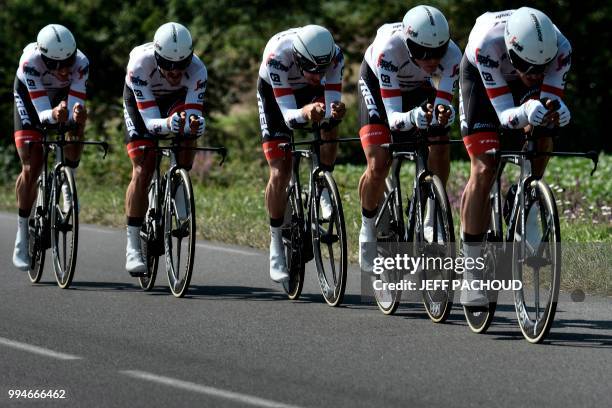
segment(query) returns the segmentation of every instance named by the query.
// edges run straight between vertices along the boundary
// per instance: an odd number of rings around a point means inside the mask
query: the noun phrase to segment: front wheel
[[[452,217],[450,206],[443,184],[436,175],[428,175],[422,179],[419,184],[421,201],[417,207],[418,222],[416,222],[414,241],[415,256],[425,255],[439,261],[427,266],[423,271],[421,278],[434,283],[439,282],[440,286],[433,285],[431,289],[423,289],[421,293],[426,312],[431,320],[436,323],[444,322],[448,317],[452,309],[454,292],[452,288],[452,283],[455,277],[454,270],[444,268],[441,261],[454,256],[454,233]]]
[[[164,217],[164,242],[166,265],[169,287],[175,297],[183,297],[188,289],[192,275],[194,262],[196,233],[195,208],[192,186],[188,172],[184,169],[179,169],[171,175],[167,186]]]
[[[323,172],[315,182],[315,194],[313,194],[313,204],[311,208],[312,245],[317,269],[320,288],[324,298],[329,306],[339,306],[342,302],[346,286],[347,264],[347,244],[344,217],[340,195],[334,179],[330,172]],[[323,219],[322,215],[321,198],[322,194],[328,195],[331,206],[332,212],[328,219]]]
[[[561,265],[560,230],[557,209],[553,195],[549,187],[540,180],[535,180],[525,187],[524,198],[525,202],[523,215],[525,219],[523,224],[518,220],[514,236],[512,278],[523,283],[521,289],[514,291],[515,307],[520,328],[525,338],[531,343],[539,343],[546,337],[551,328],[556,310],[560,284],[561,272]]]
[[[73,174],[72,169],[64,166],[55,174],[55,178],[52,189],[51,208],[51,244],[53,256],[53,266],[57,283],[60,288],[68,288],[72,281],[76,266],[78,243],[78,200],[76,186]]]
[[[31,261],[31,265],[28,274],[29,278],[32,283],[38,283],[41,279],[44,267],[46,250],[48,246],[48,227],[44,196],[45,195],[42,176],[37,180],[37,196],[28,221],[29,241],[29,253]]]

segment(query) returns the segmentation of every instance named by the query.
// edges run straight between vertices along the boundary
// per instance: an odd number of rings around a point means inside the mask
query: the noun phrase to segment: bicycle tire
[[[47,235],[47,223],[45,215],[46,211],[44,200],[45,193],[43,188],[42,175],[37,179],[37,196],[28,221],[29,247],[28,249],[31,261],[31,265],[27,275],[32,283],[38,283],[42,276],[44,267],[46,250],[45,235]]]
[[[487,240],[483,254],[485,261],[485,280],[495,280],[498,274],[497,271],[502,262],[498,257],[500,254],[499,247],[503,242],[503,229],[501,207],[501,202],[492,194],[490,198],[491,202],[491,214],[490,227],[487,233]],[[498,296],[498,291],[487,291],[487,296],[489,300],[488,306],[484,308],[476,308],[463,306],[464,315],[471,331],[478,334],[485,334],[492,322],[495,314]]]
[[[296,185],[293,181],[288,188],[287,203],[291,212],[291,219],[288,225],[284,225],[282,231],[282,235],[286,261],[290,279],[282,284],[284,290],[290,300],[295,300],[299,299],[303,288],[305,271],[305,264],[303,256],[304,235],[304,214],[301,202],[300,192]]]
[[[517,224],[517,230],[514,235],[512,275],[514,280],[520,280],[523,284],[521,289],[514,291],[515,308],[520,329],[526,340],[531,343],[540,343],[546,338],[552,326],[556,310],[561,278],[561,251],[560,244],[561,240],[558,214],[554,197],[549,187],[542,180],[533,180],[525,189],[525,207],[523,211],[529,214],[532,206],[538,203],[542,236],[537,250],[528,253],[526,247],[529,233],[521,230],[521,226]],[[540,268],[550,262],[551,275],[548,284],[548,298],[541,314],[543,318],[538,318],[539,308]],[[534,292],[535,316],[525,296],[526,287],[525,266],[532,267],[534,274],[533,280]]]
[[[335,307],[342,303],[345,291],[348,259],[346,234],[344,217],[340,195],[333,176],[330,172],[323,172],[315,182],[316,190],[313,195],[313,202],[311,208],[311,214],[312,244],[317,271],[319,285],[324,299],[329,306]],[[321,194],[324,189],[328,190],[333,210],[329,221],[321,219],[320,214],[320,204]],[[340,253],[337,259],[333,248],[335,243],[339,243],[338,248]],[[321,245],[327,245],[327,252],[323,253]],[[329,262],[329,274],[327,272],[325,257]]]
[[[188,171],[182,168],[176,170],[170,177],[165,197],[164,216],[164,247],[168,284],[173,295],[178,298],[183,297],[188,290],[192,276],[195,252],[196,229],[195,208],[192,186]],[[179,214],[183,209],[176,205],[177,194],[181,185],[183,189],[183,199],[185,214]],[[181,269],[181,253],[184,248],[187,252],[187,257],[184,265]],[[187,244],[183,246],[183,238],[188,238]],[[176,237],[176,242],[172,239]]]
[[[140,233],[142,253],[147,267],[147,272],[145,276],[138,277],[140,287],[145,291],[150,291],[154,287],[159,263],[159,257],[162,252],[161,235],[163,229],[161,225],[161,212],[158,194],[158,183],[157,179],[153,179],[149,185],[147,195],[149,202],[147,212]]]
[[[72,171],[69,167],[63,166],[55,173],[51,190],[52,193],[50,219],[52,256],[54,273],[57,283],[60,288],[64,289],[69,287],[73,279],[76,267],[78,248],[78,236],[79,232],[78,213],[78,199],[76,185]],[[65,203],[61,187],[65,184],[67,185],[71,196],[71,203]],[[64,210],[67,205],[67,211]]]
[[[452,216],[448,198],[441,180],[435,175],[426,175],[419,184],[423,201],[417,208],[421,211],[416,211],[416,216],[420,218],[416,225],[414,241],[415,256],[419,256],[423,253],[429,253],[439,258],[453,257],[454,253],[454,233]],[[423,288],[421,292],[424,307],[430,319],[435,323],[443,323],[448,317],[452,309],[454,292],[452,285],[455,275],[453,270],[448,271],[442,270],[440,280],[448,282],[446,288],[432,291]],[[434,230],[431,238],[432,242],[427,242],[424,235],[418,230],[423,227],[423,220],[425,216],[426,203],[429,198],[433,199],[434,205]],[[433,278],[438,280],[437,276],[429,275],[425,279]],[[438,226],[443,228],[439,231],[435,231]]]
[[[377,242],[392,243],[398,244],[404,241],[405,226],[403,218],[403,213],[399,202],[398,191],[394,189],[387,183],[382,203],[383,205],[379,206],[379,212],[376,217]],[[374,297],[378,307],[384,315],[391,315],[396,312],[400,304],[402,294],[402,290],[389,291],[385,293],[380,293],[374,289]],[[402,275],[397,271],[391,271],[387,276],[389,276],[388,283],[397,283],[402,279]],[[383,281],[384,274],[378,275]]]

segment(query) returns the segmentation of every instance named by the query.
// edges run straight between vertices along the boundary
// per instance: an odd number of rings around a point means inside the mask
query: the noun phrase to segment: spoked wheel
[[[48,246],[49,235],[47,222],[45,214],[46,212],[44,200],[44,193],[42,180],[39,176],[37,183],[37,197],[34,205],[32,208],[28,223],[29,237],[29,252],[31,263],[29,273],[29,278],[32,283],[38,283],[43,273],[45,258],[45,253]]]
[[[454,234],[451,210],[445,190],[439,178],[434,175],[428,175],[419,183],[421,202],[417,208],[417,219],[414,235],[414,257],[424,256],[439,261],[427,266],[420,277],[433,283],[432,289],[423,289],[421,292],[426,312],[432,321],[436,323],[444,322],[448,317],[452,308],[454,292],[452,288],[452,283],[455,276],[454,270],[443,268],[442,260],[454,257]]]
[[[521,289],[514,292],[515,307],[520,328],[525,338],[532,343],[539,343],[546,337],[552,325],[556,310],[560,283],[561,269],[560,229],[556,205],[552,193],[547,185],[539,180],[534,180],[525,188],[525,231],[522,230],[522,223],[518,222],[514,236],[512,276],[514,280],[520,280],[523,285]]]
[[[146,275],[138,278],[141,288],[149,292],[154,286],[159,263],[159,257],[163,252],[161,219],[158,199],[157,180],[152,180],[148,189],[148,195],[149,203],[146,215],[140,233],[142,253],[146,263],[147,268]]]
[[[166,201],[164,215],[164,243],[168,281],[171,291],[175,297],[182,297],[187,292],[192,275],[194,261],[196,232],[195,209],[192,186],[188,172],[184,169],[178,169],[171,177],[166,194]]]
[[[53,266],[57,283],[60,288],[68,288],[72,281],[76,267],[78,243],[78,233],[79,229],[78,220],[78,199],[75,181],[71,169],[67,167],[63,167],[56,173],[54,187],[52,188],[51,207],[51,243],[53,258]]]
[[[491,216],[490,227],[487,233],[487,241],[485,244],[483,255],[485,267],[484,272],[483,281],[491,281],[502,278],[499,269],[504,267],[503,261],[500,257],[504,254],[500,247],[503,243],[503,236],[502,215],[500,205],[500,201],[494,199],[494,195],[491,195]],[[493,290],[487,290],[486,295],[489,300],[488,306],[482,307],[473,307],[465,306],[463,307],[467,322],[470,328],[473,332],[481,334],[486,332],[493,320],[496,309],[498,296],[498,292]]]
[[[294,300],[298,299],[302,290],[304,281],[305,263],[302,250],[304,243],[304,222],[303,211],[299,194],[296,184],[292,183],[289,188],[288,194],[287,211],[291,213],[291,218],[287,225],[284,225],[282,232],[285,257],[289,274],[289,280],[282,285],[287,294],[289,299]]]
[[[386,243],[382,246],[383,250],[388,249],[390,254],[380,254],[384,256],[395,256],[400,250],[400,243],[404,241],[405,230],[401,206],[399,203],[398,191],[387,185],[382,204],[379,208],[379,213],[376,218],[377,243]],[[374,298],[379,308],[384,314],[389,315],[393,314],[399,306],[402,294],[402,290],[390,290],[387,285],[391,283],[400,283],[403,277],[403,273],[395,269],[390,269],[373,278],[380,280],[380,290],[374,289]]]
[[[330,172],[323,172],[316,181],[316,188],[311,209],[312,246],[318,274],[318,278],[322,294],[328,305],[337,306],[342,303],[346,285],[347,263],[347,246],[344,217],[340,196],[335,181]],[[321,199],[323,194],[329,197],[329,204],[331,204],[332,212],[328,218],[324,220]]]

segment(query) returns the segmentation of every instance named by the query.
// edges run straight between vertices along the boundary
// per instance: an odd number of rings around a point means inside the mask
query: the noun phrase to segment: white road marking
[[[237,249],[223,247],[221,246],[214,245],[203,243],[198,243],[197,242],[196,247],[218,251],[226,252],[230,253],[234,253],[247,256],[259,256],[256,253]]]
[[[0,337],[0,345],[3,345],[17,349],[33,353],[62,360],[74,360],[81,359],[81,357],[77,356],[54,351],[45,348],[32,345]]]
[[[126,370],[120,372],[126,375],[136,378],[154,382],[181,389],[211,396],[260,407],[271,408],[299,408],[296,406],[265,399],[249,395],[198,384],[157,375],[146,372],[135,370]]]

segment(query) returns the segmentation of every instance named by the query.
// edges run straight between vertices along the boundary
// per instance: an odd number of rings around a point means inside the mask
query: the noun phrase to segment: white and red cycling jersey
[[[262,62],[259,71],[259,77],[273,87],[274,95],[287,126],[292,129],[292,123],[305,123],[306,121],[297,105],[294,91],[308,86],[301,71],[294,61],[292,48],[293,40],[300,28],[293,28],[274,35],[268,42],[264,50]],[[321,83],[324,87],[324,92],[326,109],[325,118],[331,118],[331,102],[341,101],[342,83],[344,60],[341,49],[336,45],[336,54],[333,61],[322,78]]]
[[[24,48],[16,74],[18,80],[24,84],[27,88],[29,96],[35,108],[41,123],[55,123],[52,114],[52,107],[48,92],[69,88],[67,103],[68,111],[72,112],[75,104],[78,103],[84,106],[86,98],[86,87],[89,71],[89,62],[87,58],[81,51],[77,49],[75,62],[70,72],[67,80],[61,80],[48,70],[42,58],[42,54],[35,43],[30,43]]]
[[[154,134],[166,134],[170,132],[166,118],[162,118],[156,99],[178,92],[186,91],[185,101],[180,110],[186,112],[187,117],[194,115],[202,116],[203,110],[203,101],[207,83],[207,70],[204,64],[197,56],[193,55],[191,63],[183,73],[181,82],[176,85],[171,85],[158,68],[155,56],[153,43],[148,43],[134,48],[130,53],[125,80],[126,86],[131,89],[134,95],[138,109],[148,131]]]
[[[459,75],[459,67],[462,55],[461,50],[451,39],[447,50],[435,72],[429,74],[418,66],[411,58],[402,31],[402,23],[392,23],[381,26],[377,31],[375,39],[366,51],[364,58],[369,67],[379,80],[381,94],[391,129],[400,131],[410,126],[409,121],[404,120],[402,109],[402,93],[419,88],[426,84],[437,89],[436,98],[434,102],[435,107],[439,104],[450,105],[456,88]]]
[[[497,114],[502,126],[514,128],[525,126],[514,119],[513,109],[515,105],[508,82],[519,79],[517,71],[512,65],[509,59],[504,39],[504,31],[507,20],[515,10],[508,10],[497,12],[488,12],[478,17],[469,37],[465,52],[468,60],[479,72],[489,98]],[[567,76],[571,63],[571,46],[568,40],[556,27],[558,51],[556,58],[549,63],[544,72],[544,78],[541,87],[540,98],[560,99],[563,97]]]

